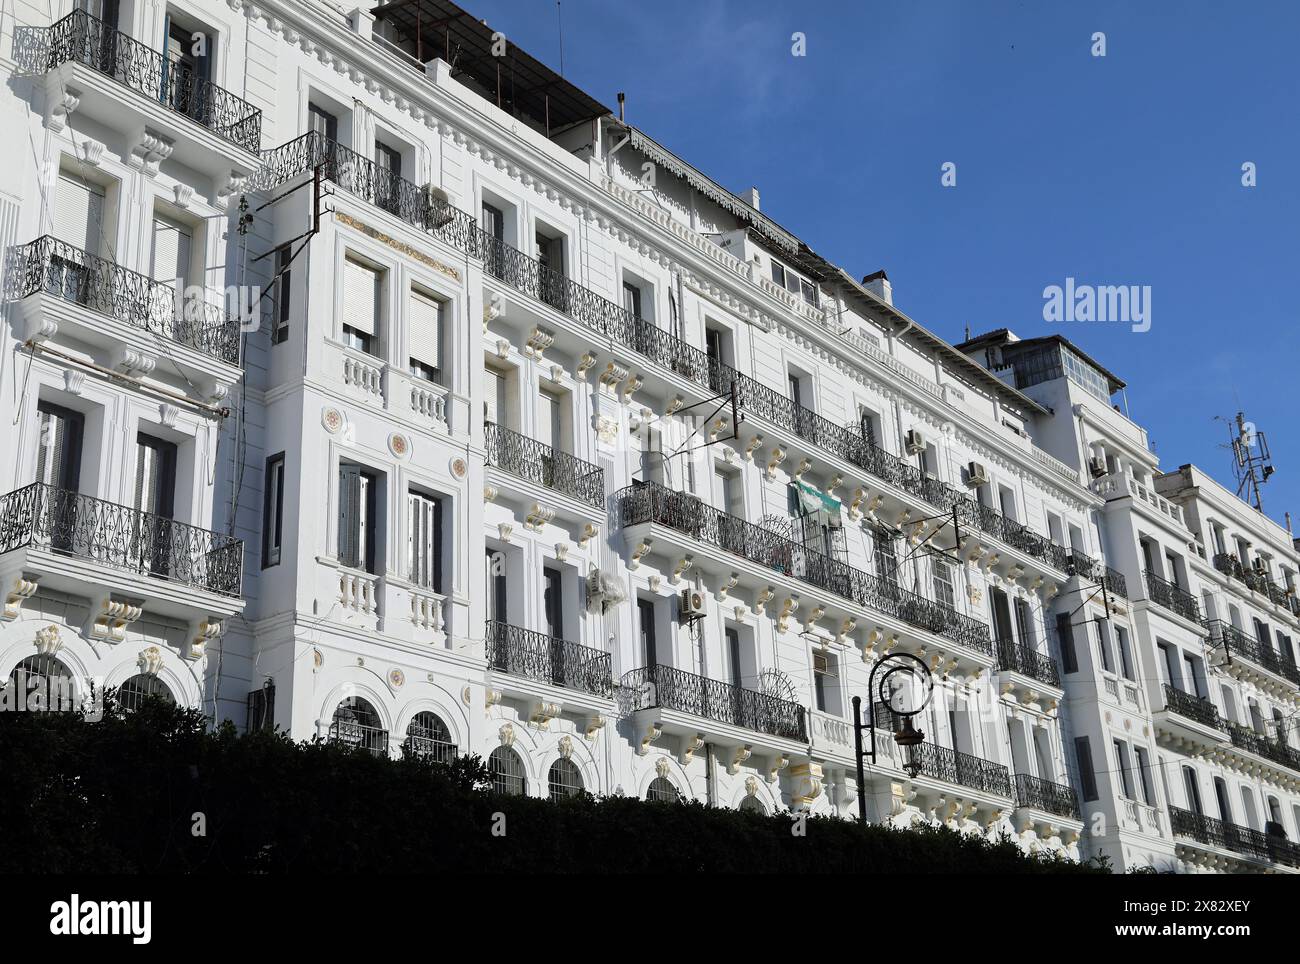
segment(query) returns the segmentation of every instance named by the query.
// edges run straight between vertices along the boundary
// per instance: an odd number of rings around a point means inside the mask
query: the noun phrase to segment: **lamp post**
[[[873,667],[868,682],[868,694],[874,697],[878,691],[881,704],[887,706],[898,723],[894,733],[895,743],[909,750],[924,741],[924,733],[914,728],[913,718],[924,710],[932,698],[934,684],[932,674],[922,659],[910,653],[897,653],[880,658]],[[872,764],[876,764],[875,725],[874,704],[868,715],[868,722],[863,724],[861,710],[862,700],[859,695],[852,698],[856,752],[857,790],[860,822],[866,827],[864,758],[869,757]],[[909,753],[903,767],[910,776],[916,777],[921,764]],[[869,748],[863,748],[863,729],[868,731]],[[885,671],[876,684],[877,674],[883,667]],[[921,690],[920,696],[915,695],[918,685]]]

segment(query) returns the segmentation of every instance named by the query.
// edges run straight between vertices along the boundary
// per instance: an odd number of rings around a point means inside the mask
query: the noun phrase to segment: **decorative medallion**
[[[388,679],[389,683],[395,688],[400,688],[404,685],[405,677],[403,671],[397,668],[394,668],[389,670]]]
[[[317,671],[323,667],[324,659],[323,653],[318,649],[314,648],[312,652],[313,654],[313,666]]]
[[[409,440],[403,435],[399,433],[393,433],[389,436],[388,443],[389,447],[392,454],[399,459],[405,459],[409,457],[411,448]]]
[[[322,424],[327,431],[332,434],[338,434],[342,429],[344,425],[344,416],[340,410],[331,406],[327,406],[322,409]]]
[[[52,624],[42,629],[37,631],[35,635],[35,646],[40,655],[55,655],[62,647],[61,631],[57,625]]]
[[[467,473],[467,464],[463,458],[457,457],[452,460],[450,467],[452,473],[454,477],[461,479],[465,477]]]

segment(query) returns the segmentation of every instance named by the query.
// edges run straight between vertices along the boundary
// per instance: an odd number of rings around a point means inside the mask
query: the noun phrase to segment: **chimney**
[[[625,123],[625,101],[626,97],[624,92],[618,92],[617,96],[618,108],[618,116],[621,123]]]
[[[892,305],[892,287],[883,269],[863,277],[863,286],[875,294],[887,304]]]
[[[756,210],[760,210],[760,193],[756,187],[750,187],[743,198],[750,206]]]

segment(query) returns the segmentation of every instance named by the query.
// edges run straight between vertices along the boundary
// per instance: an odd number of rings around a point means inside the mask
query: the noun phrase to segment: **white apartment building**
[[[884,271],[857,281],[761,213],[757,191],[742,200],[449,1],[399,0],[369,11],[318,0],[22,3],[1,51],[9,82],[2,106],[15,139],[0,187],[7,345],[0,389],[13,472],[2,499],[0,678],[66,676],[78,693],[121,685],[126,703],[156,693],[237,723],[361,745],[378,754],[482,755],[501,790],[546,797],[578,791],[859,817],[851,705],[880,659],[911,653],[936,683],[915,749],[897,747],[883,707],[864,790],[869,821],[940,824],[1078,858],[1105,851],[1117,866],[1174,859],[1185,867],[1284,869],[1296,853],[1264,835],[1270,821],[1296,840],[1296,771],[1275,738],[1296,704],[1291,595],[1259,599],[1256,558],[1284,580],[1298,568],[1286,534],[1190,469],[1159,477],[1141,431],[1095,394],[1065,404],[1075,382],[1022,379],[988,356],[1015,336],[954,348],[896,308]],[[1218,563],[1230,534],[1250,544],[1239,579]],[[246,320],[222,293],[229,285],[266,293]]]

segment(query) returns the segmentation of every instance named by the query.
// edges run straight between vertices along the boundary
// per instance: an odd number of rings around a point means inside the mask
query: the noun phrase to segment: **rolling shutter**
[[[409,318],[410,358],[414,361],[428,366],[436,370],[441,370],[441,303],[431,297],[413,289],[411,292]]]
[[[103,213],[104,195],[102,189],[96,185],[79,182],[62,174],[58,179],[54,225],[54,233],[57,238],[92,255],[98,255],[101,219]]]
[[[178,291],[184,293],[191,263],[192,236],[189,228],[165,218],[155,217],[153,228],[153,252],[152,275],[154,280],[174,285]]]
[[[374,335],[377,328],[379,271],[348,258],[345,262],[344,281],[343,320],[346,325],[363,334]]]

